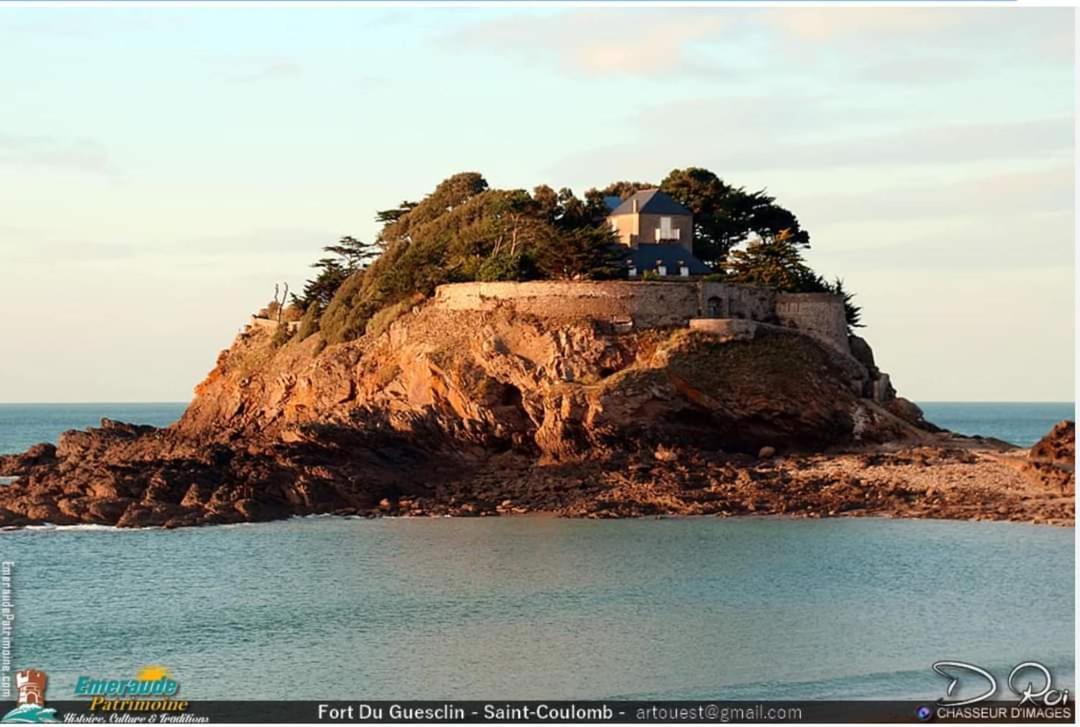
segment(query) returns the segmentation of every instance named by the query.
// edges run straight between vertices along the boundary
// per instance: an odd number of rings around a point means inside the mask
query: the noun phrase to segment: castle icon
[[[47,684],[47,677],[44,672],[34,669],[26,669],[16,673],[16,686],[19,692],[18,705],[30,705],[43,706],[45,689]]]
[[[16,707],[0,718],[1,723],[48,723],[59,722],[54,709],[44,707],[44,697],[48,679],[45,672],[35,669],[25,669],[15,673],[15,682],[18,692],[18,702]]]

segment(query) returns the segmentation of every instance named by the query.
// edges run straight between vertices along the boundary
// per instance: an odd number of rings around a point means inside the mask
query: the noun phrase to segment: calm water
[[[1075,405],[1071,402],[1004,403],[990,402],[919,402],[927,419],[941,427],[964,434],[994,437],[1027,448],[1044,436],[1054,424],[1065,419],[1075,420]]]
[[[943,687],[928,665],[938,659],[964,659],[1004,672],[1024,659],[1041,659],[1071,686],[1073,679],[1073,530],[1015,524],[865,519],[828,520],[722,519],[583,521],[531,517],[492,519],[302,519],[266,524],[179,530],[42,529],[0,532],[2,557],[15,561],[15,662],[39,666],[49,674],[52,698],[69,698],[76,676],[126,677],[142,664],[167,664],[192,698],[707,698],[936,697]]]
[[[1073,530],[998,523],[861,520],[795,521],[760,519],[711,520],[571,521],[546,518],[375,521],[316,518],[265,524],[174,531],[55,528],[0,532],[0,558],[15,561],[16,664],[33,664],[49,672],[53,699],[69,697],[76,676],[125,677],[144,664],[161,663],[173,669],[188,697],[343,698],[362,696],[433,698],[692,698],[937,697],[942,684],[927,666],[937,658],[965,659],[1005,672],[1019,660],[1042,659],[1073,683]],[[69,429],[96,425],[101,416],[164,426],[179,416],[184,404],[107,404],[99,405],[0,405],[0,451],[17,451]],[[926,404],[927,416],[944,426],[1028,444],[1069,413],[1072,405]]]
[[[186,403],[169,402],[165,403],[91,403],[69,404],[0,404],[0,454],[24,451],[27,447],[40,442],[55,442],[63,431],[98,426],[102,417],[133,423],[166,426],[177,420],[186,407]]]

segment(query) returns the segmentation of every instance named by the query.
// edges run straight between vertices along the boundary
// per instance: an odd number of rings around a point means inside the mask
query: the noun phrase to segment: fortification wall
[[[437,288],[432,304],[447,310],[493,310],[501,306],[512,306],[515,310],[540,316],[558,318],[589,318],[610,321],[632,319],[634,328],[688,325],[690,319],[705,318],[744,319],[796,328],[850,355],[842,298],[826,293],[788,294],[757,287],[705,281],[685,282],[621,281],[534,281],[530,282],[477,282],[442,285]]]
[[[778,293],[775,300],[775,314],[781,325],[796,328],[830,345],[846,354],[850,354],[845,313],[842,299],[838,296],[826,293]]]
[[[475,282],[438,286],[433,301],[435,306],[450,310],[493,310],[501,305],[512,305],[515,310],[548,317],[614,319],[631,317],[636,327],[682,326],[699,313],[700,298],[698,286],[680,282],[611,281],[536,281],[532,282]]]
[[[746,285],[733,285],[719,282],[701,281],[697,283],[700,290],[699,316],[715,318],[741,318],[766,322],[775,320],[774,312],[776,293],[770,289]]]

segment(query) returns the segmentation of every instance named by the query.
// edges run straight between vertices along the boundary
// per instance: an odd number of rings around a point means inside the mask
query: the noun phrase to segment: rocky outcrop
[[[864,396],[871,374],[864,364],[804,335],[763,325],[749,340],[678,328],[618,332],[603,321],[522,315],[512,309],[448,310],[421,304],[382,332],[322,350],[316,336],[279,345],[265,329],[250,327],[220,357],[180,421],[165,430],[103,421],[101,428],[63,434],[56,449],[46,445],[0,460],[0,474],[17,475],[17,482],[0,487],[0,524],[59,523],[179,526],[274,519],[296,514],[503,514],[545,511],[577,516],[765,513],[910,513],[969,517],[984,510],[977,500],[911,493],[887,471],[911,467],[909,460],[867,464],[856,453],[901,447],[966,448],[932,431],[915,407],[898,399],[883,405]],[[1008,509],[998,517],[1029,517],[1032,509]],[[828,468],[844,460],[852,470],[830,476]],[[942,503],[937,511],[914,506],[924,500]]]
[[[1073,494],[1075,486],[1075,422],[1066,420],[1055,425],[1050,432],[1037,442],[1029,451],[1025,469],[1044,486],[1060,488],[1062,493],[1068,495]]]

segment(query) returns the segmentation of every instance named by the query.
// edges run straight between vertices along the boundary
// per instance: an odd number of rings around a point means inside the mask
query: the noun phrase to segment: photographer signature
[[[1053,680],[1050,670],[1040,662],[1028,661],[1015,666],[1009,674],[1006,683],[1009,690],[1021,698],[1017,706],[1028,704],[1039,704],[1050,707],[1068,704],[1069,690],[1053,689]],[[958,661],[937,661],[932,666],[933,671],[949,681],[946,691],[946,697],[951,697],[961,678],[953,672],[965,672],[978,676],[987,682],[987,691],[970,699],[950,702],[943,699],[938,701],[941,706],[960,706],[974,704],[991,698],[997,693],[998,685],[996,678],[987,670],[976,665]],[[1017,677],[1025,672],[1039,672],[1041,685],[1037,687],[1030,680],[1022,690],[1017,687]]]

